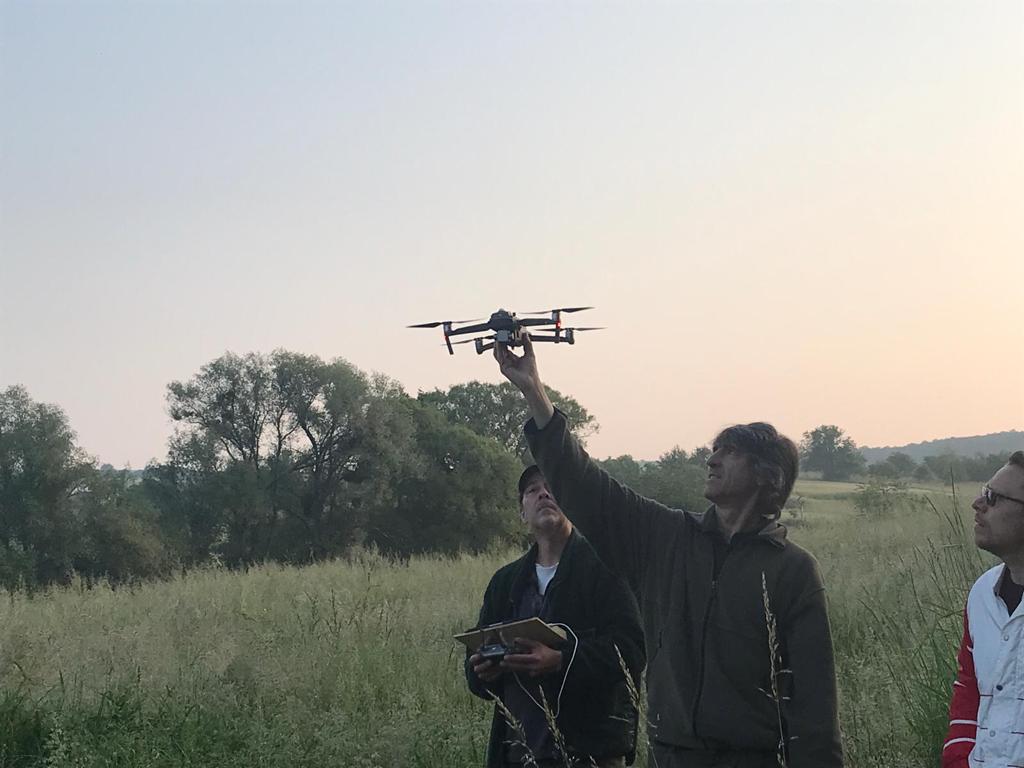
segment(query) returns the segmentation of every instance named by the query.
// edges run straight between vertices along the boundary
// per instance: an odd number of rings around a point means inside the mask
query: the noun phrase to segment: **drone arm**
[[[458,328],[454,328],[447,334],[452,336],[464,334],[491,331],[490,324],[484,323]]]

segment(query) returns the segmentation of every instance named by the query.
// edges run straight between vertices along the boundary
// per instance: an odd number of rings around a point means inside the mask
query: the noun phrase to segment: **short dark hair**
[[[520,476],[518,483],[518,495],[519,503],[522,504],[523,496],[528,484],[535,475],[542,475],[540,468],[535,464],[534,464],[527,467]]]
[[[798,473],[799,461],[798,449],[793,441],[781,434],[770,424],[763,422],[733,425],[721,431],[715,439],[713,445],[715,449],[728,446],[750,457],[755,473],[762,488],[762,501],[766,509],[763,516],[777,520],[781,515],[782,508],[790,495]]]
[[[1024,451],[1020,450],[1011,453],[1006,464],[1015,466],[1021,469],[1024,469]]]

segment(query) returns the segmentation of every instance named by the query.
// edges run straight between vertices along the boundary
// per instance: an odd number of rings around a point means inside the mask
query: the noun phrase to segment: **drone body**
[[[512,347],[520,344],[520,334],[526,328],[536,328],[539,332],[530,334],[530,341],[574,344],[576,331],[595,330],[600,328],[566,328],[562,326],[561,314],[582,311],[593,307],[567,307],[538,312],[522,313],[526,315],[548,315],[548,317],[520,317],[515,313],[500,309],[493,313],[485,323],[478,320],[456,321],[439,321],[408,326],[412,328],[432,328],[440,326],[443,330],[445,344],[450,354],[454,354],[453,344],[474,343],[477,355],[493,348],[497,342]],[[452,341],[450,337],[468,334],[484,334],[474,338]]]

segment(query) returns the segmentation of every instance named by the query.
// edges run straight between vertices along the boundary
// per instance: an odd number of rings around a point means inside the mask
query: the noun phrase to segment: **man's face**
[[[729,504],[741,504],[753,497],[760,491],[752,464],[748,456],[727,445],[714,445],[712,454],[707,458],[707,476],[704,488],[704,496],[716,505]]]
[[[521,501],[521,514],[524,521],[533,533],[554,530],[569,523],[554,498],[543,476],[538,473],[533,475],[523,490]]]
[[[1001,558],[1024,552],[1024,503],[1012,499],[1024,499],[1024,469],[1008,464],[996,472],[987,484],[992,493],[997,495],[992,504],[987,503],[983,494],[978,496],[972,504],[975,514],[974,538],[977,546]]]

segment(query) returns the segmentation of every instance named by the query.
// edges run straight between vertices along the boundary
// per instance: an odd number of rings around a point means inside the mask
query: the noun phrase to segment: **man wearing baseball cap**
[[[569,761],[609,768],[632,764],[636,747],[638,716],[635,697],[645,660],[643,635],[636,601],[625,582],[613,575],[563,514],[538,467],[530,465],[519,479],[519,513],[534,542],[523,556],[498,570],[490,580],[479,616],[479,627],[536,617],[565,629],[567,640],[555,648],[527,638],[516,638],[511,652],[498,661],[484,659],[479,653],[467,653],[466,674],[470,690],[480,698],[501,700],[495,706],[486,762],[487,768],[517,768],[522,765],[563,766]],[[550,726],[545,706],[554,720],[554,729]]]

